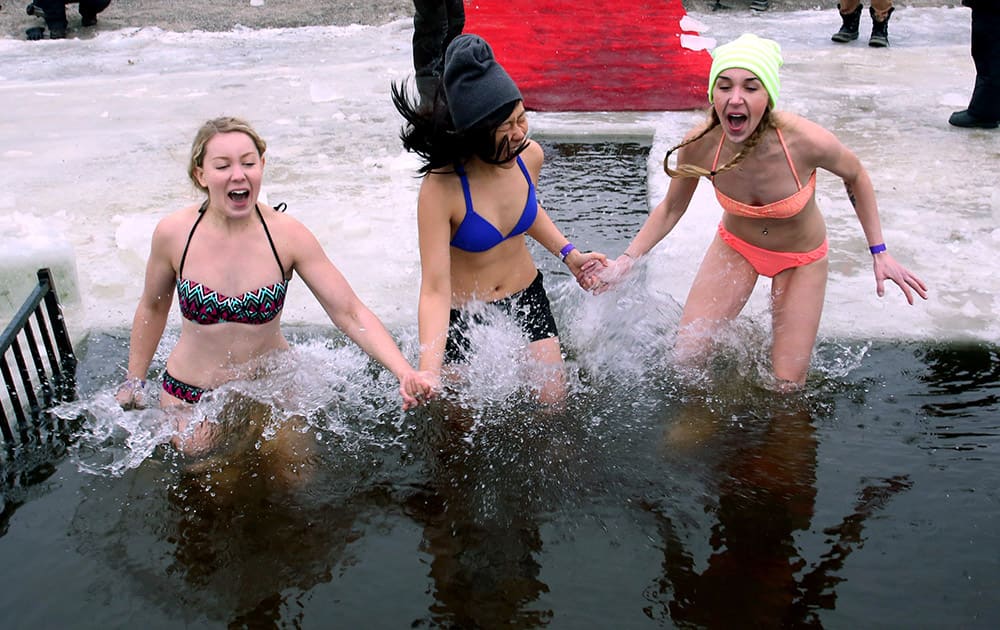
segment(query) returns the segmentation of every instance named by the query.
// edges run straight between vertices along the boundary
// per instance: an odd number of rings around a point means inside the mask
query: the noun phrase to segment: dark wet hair
[[[516,100],[502,105],[481,121],[461,132],[456,131],[447,104],[443,89],[439,86],[431,105],[418,104],[405,83],[393,82],[391,88],[393,104],[406,123],[401,130],[400,135],[404,148],[420,156],[424,163],[418,170],[421,175],[453,167],[475,157],[491,164],[504,164],[516,158],[528,145],[527,137],[519,147],[511,148],[506,138],[498,145],[495,141],[496,131],[511,114],[520,100]]]

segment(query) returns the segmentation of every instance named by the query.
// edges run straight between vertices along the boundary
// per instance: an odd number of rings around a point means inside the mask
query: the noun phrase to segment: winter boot
[[[869,11],[873,22],[872,33],[869,42],[869,46],[881,48],[889,46],[888,33],[888,23],[894,8],[890,8],[883,21],[877,21],[875,9],[869,6]]]
[[[859,26],[862,10],[860,3],[853,12],[849,14],[840,13],[843,23],[839,31],[832,36],[832,41],[840,43],[844,43],[856,40],[859,36]],[[841,5],[838,4],[838,10]]]
[[[62,39],[66,37],[67,29],[68,26],[66,21],[64,12],[60,15],[53,14],[52,11],[46,11],[44,7],[34,2],[26,6],[26,13],[44,19],[49,30],[50,39]],[[39,32],[29,29],[28,38],[31,39]],[[61,9],[64,5],[59,5]]]
[[[110,0],[99,0],[85,3],[81,1],[80,6],[81,23],[83,27],[91,27],[97,25],[97,14],[106,9],[110,4]]]

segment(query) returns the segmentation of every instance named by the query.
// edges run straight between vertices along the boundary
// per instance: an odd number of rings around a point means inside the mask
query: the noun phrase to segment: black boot
[[[62,39],[66,37],[68,25],[65,13],[65,6],[62,2],[58,2],[53,6],[52,0],[39,0],[26,6],[26,13],[44,19],[49,31],[49,35],[50,39]],[[32,36],[32,33],[28,32],[29,40]],[[36,35],[38,31],[33,31]]]
[[[972,115],[967,108],[966,110],[955,112],[950,116],[949,121],[950,124],[957,127],[972,128],[994,129],[1000,126],[1000,121],[983,119],[977,117]]]
[[[37,6],[33,3],[31,3],[26,6],[26,14],[30,16],[36,16],[40,18],[44,19],[45,15],[44,10]]]
[[[873,23],[871,36],[869,42],[869,46],[874,47],[889,47],[888,32],[888,23],[894,8],[890,8],[883,21],[877,21],[875,9],[870,6],[869,10]]]
[[[97,14],[106,9],[110,4],[110,0],[84,0],[79,3],[79,10],[81,17],[81,23],[83,27],[97,26]]]
[[[832,41],[840,43],[844,43],[856,40],[859,36],[859,26],[862,10],[860,3],[853,12],[849,14],[840,13],[843,23],[839,31],[832,36]],[[839,3],[837,8],[840,9]]]

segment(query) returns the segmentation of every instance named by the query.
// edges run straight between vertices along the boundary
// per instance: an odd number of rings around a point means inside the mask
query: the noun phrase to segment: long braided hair
[[[744,143],[742,148],[730,161],[714,170],[709,170],[693,164],[679,164],[675,170],[669,166],[669,158],[673,152],[700,139],[722,123],[713,107],[710,111],[710,117],[707,126],[699,133],[668,150],[663,161],[663,169],[669,177],[713,177],[734,168],[744,160],[759,143],[767,131],[778,126],[772,114],[772,110],[769,105],[765,110],[757,127]]]

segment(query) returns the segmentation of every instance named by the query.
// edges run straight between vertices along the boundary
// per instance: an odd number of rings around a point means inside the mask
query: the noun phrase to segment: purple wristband
[[[562,261],[565,262],[567,257],[576,247],[572,243],[568,243],[560,250],[559,254]]]
[[[881,243],[868,247],[872,255],[874,255],[883,252],[887,250],[885,243]]]

